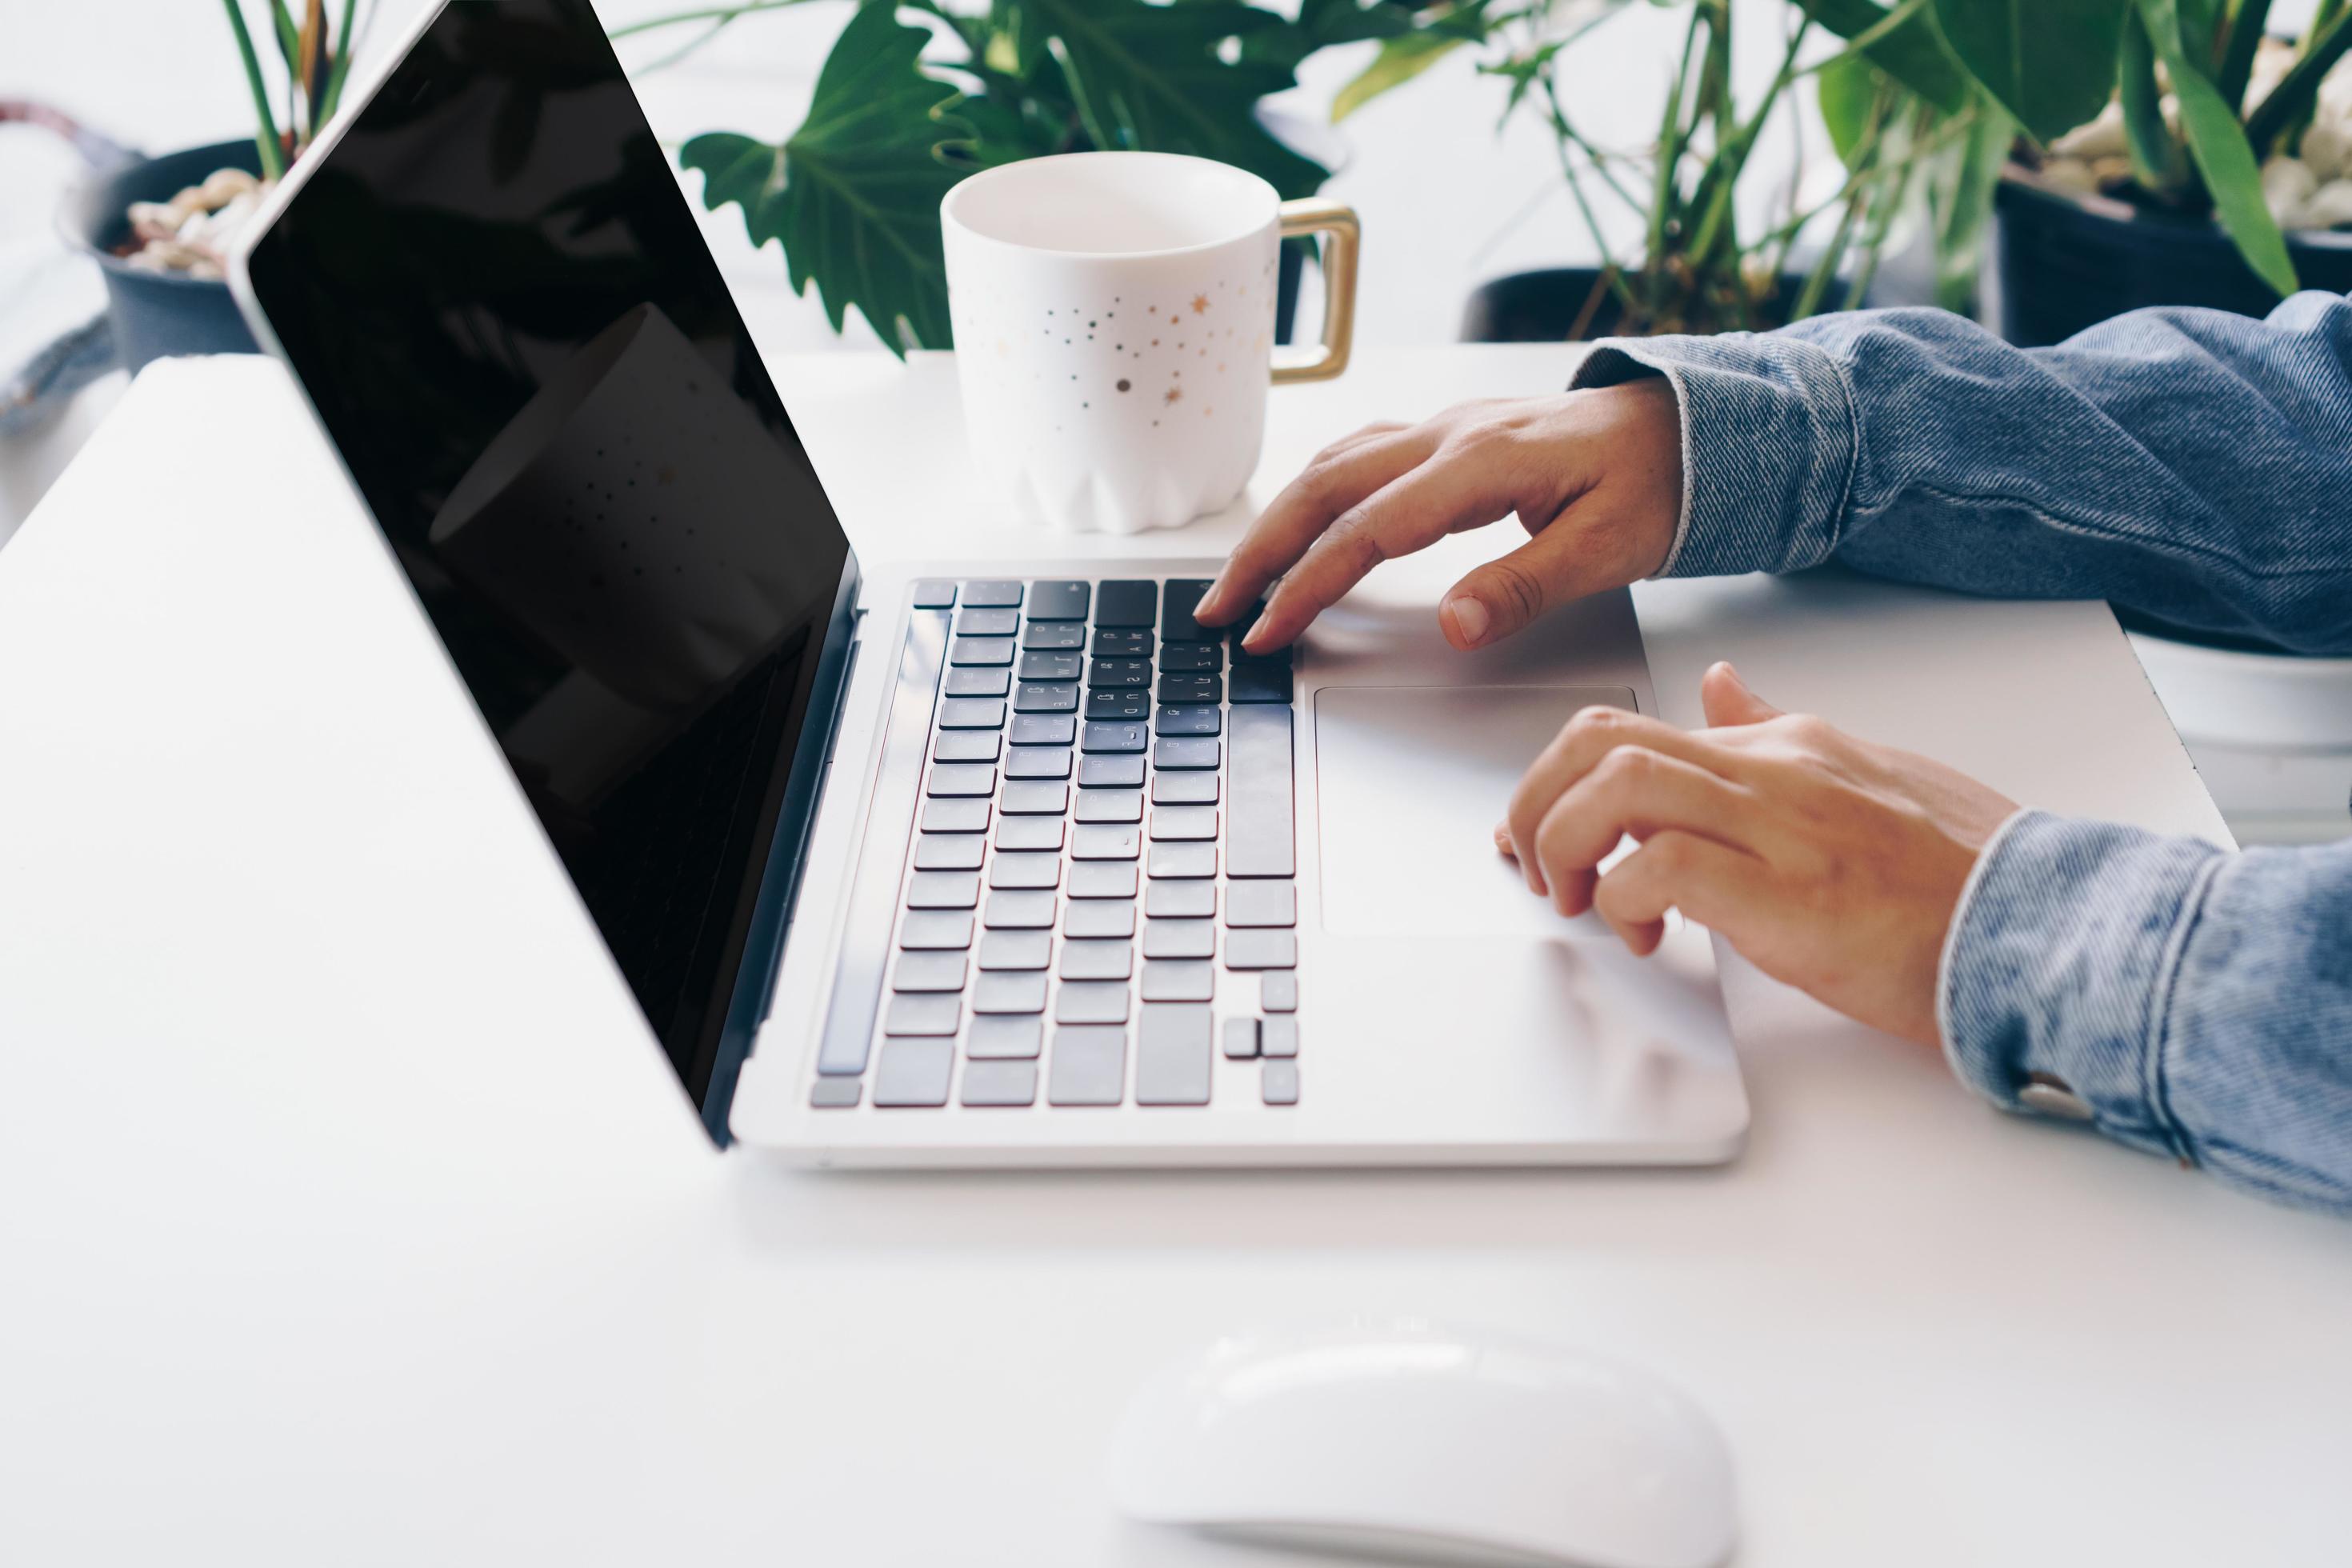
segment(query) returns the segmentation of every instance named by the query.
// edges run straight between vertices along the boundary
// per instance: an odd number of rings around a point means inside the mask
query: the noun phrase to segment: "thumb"
[[[1522,546],[1467,574],[1444,596],[1440,605],[1440,627],[1454,647],[1464,651],[1495,642],[1523,628],[1546,610],[1571,600],[1633,583],[1644,574],[1617,541],[1622,531],[1606,514],[1572,505]]]
[[[1729,661],[1719,661],[1709,668],[1702,680],[1703,707],[1708,724],[1715,728],[1759,723],[1782,715],[1780,710],[1755,694]]]

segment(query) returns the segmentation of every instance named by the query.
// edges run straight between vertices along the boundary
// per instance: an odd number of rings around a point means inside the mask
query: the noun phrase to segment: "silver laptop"
[[[1706,933],[1679,926],[1649,961],[1530,897],[1487,836],[1523,766],[1580,705],[1656,709],[1629,599],[1605,595],[1475,659],[1447,655],[1429,615],[1342,614],[1280,656],[1254,658],[1191,615],[1215,562],[984,563],[864,575],[587,0],[456,0],[425,17],[380,85],[283,184],[233,273],[257,337],[291,367],[661,1046],[712,1135],[832,1165],[1699,1163],[1731,1157],[1748,1121]],[[908,462],[934,437],[904,432]]]

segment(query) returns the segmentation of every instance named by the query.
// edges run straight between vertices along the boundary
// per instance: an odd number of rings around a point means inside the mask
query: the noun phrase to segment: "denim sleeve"
[[[1603,341],[1579,369],[1574,385],[1604,384],[1655,371],[1673,383],[1682,409],[1685,483],[1681,528],[1662,575],[1785,572],[1835,559],[1874,575],[2011,597],[2104,598],[2189,629],[2261,637],[2300,652],[2352,653],[2352,299],[2312,291],[2288,299],[2264,321],[2190,308],[2141,310],[2102,324],[2053,349],[2018,350],[1959,317],[1924,309],[1839,313],[1769,333]]]
[[[2352,1215],[2352,841],[2321,848],[2221,851],[2201,842],[2028,811],[2014,816],[1985,850],[1953,921],[1938,994],[1939,1021],[1953,1070],[1986,1098],[2015,1110],[2029,1082],[2061,1083],[2086,1104],[2096,1127],[2123,1142],[2202,1166],[2229,1183],[2287,1202]]]

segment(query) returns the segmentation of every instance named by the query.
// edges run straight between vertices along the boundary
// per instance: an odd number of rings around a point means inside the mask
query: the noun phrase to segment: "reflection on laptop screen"
[[[587,0],[457,1],[438,18],[253,252],[253,290],[691,1096],[703,1102],[796,743],[823,744],[825,716],[811,719],[813,681],[847,560],[845,538]]]

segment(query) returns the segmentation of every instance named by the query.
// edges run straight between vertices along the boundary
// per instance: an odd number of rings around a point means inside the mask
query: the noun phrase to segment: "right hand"
[[[1231,621],[1279,579],[1263,615],[1244,637],[1244,649],[1259,653],[1287,645],[1379,563],[1517,512],[1531,542],[1469,574],[1444,596],[1438,612],[1442,633],[1459,650],[1484,646],[1519,629],[1549,606],[1649,576],[1665,563],[1677,528],[1684,486],[1679,408],[1670,384],[1654,376],[1613,385],[1537,397],[1464,403],[1416,426],[1373,425],[1324,449],[1275,500],[1251,528],[1194,612],[1204,625]]]

